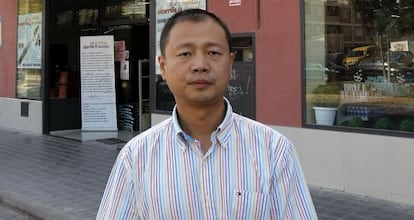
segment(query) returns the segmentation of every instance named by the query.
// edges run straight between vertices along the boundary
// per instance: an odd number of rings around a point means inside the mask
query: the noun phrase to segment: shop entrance
[[[80,37],[85,36],[113,35],[114,39],[115,69],[115,77],[117,118],[118,130],[141,131],[149,126],[149,109],[149,75],[148,71],[149,47],[149,2],[136,1],[106,0],[66,0],[64,1],[49,1],[47,9],[48,18],[46,28],[47,41],[46,54],[45,100],[46,106],[45,113],[47,132],[77,129],[81,129],[81,93],[80,60]]]

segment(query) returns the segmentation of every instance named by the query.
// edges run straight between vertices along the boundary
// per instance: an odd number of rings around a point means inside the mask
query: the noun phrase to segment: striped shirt
[[[212,147],[204,154],[199,142],[184,133],[178,122],[176,108],[171,117],[130,140],[120,152],[110,175],[97,215],[97,219],[242,219],[291,219],[295,220],[318,219],[293,144],[285,137],[273,129],[267,126],[234,113],[227,99],[227,106],[226,116],[223,121],[211,135]]]

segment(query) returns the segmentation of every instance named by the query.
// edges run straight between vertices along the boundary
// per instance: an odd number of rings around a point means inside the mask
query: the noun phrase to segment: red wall
[[[0,0],[0,16],[2,16],[2,46],[0,49],[0,97],[5,97],[14,98],[16,91],[16,56],[17,24],[17,0]]]
[[[272,0],[257,0],[253,1],[241,0],[241,6],[228,7],[229,0],[210,0],[208,3],[208,10],[215,13],[226,21],[233,33],[244,32],[255,32],[256,40],[256,112],[257,120],[261,121],[267,124],[301,127],[301,49],[300,20],[300,1]]]

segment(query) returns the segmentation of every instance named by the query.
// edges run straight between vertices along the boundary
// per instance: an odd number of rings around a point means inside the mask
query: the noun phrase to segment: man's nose
[[[208,59],[207,55],[203,54],[197,54],[193,57],[192,70],[194,72],[207,72],[209,69]]]

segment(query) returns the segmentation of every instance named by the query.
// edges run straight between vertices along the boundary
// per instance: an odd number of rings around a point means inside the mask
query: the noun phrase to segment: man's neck
[[[184,132],[201,142],[203,150],[206,152],[211,144],[210,137],[212,132],[215,131],[220,124],[223,120],[225,115],[226,109],[224,101],[216,106],[208,107],[197,108],[191,107],[182,107],[177,104],[177,111],[180,123],[181,126]]]

